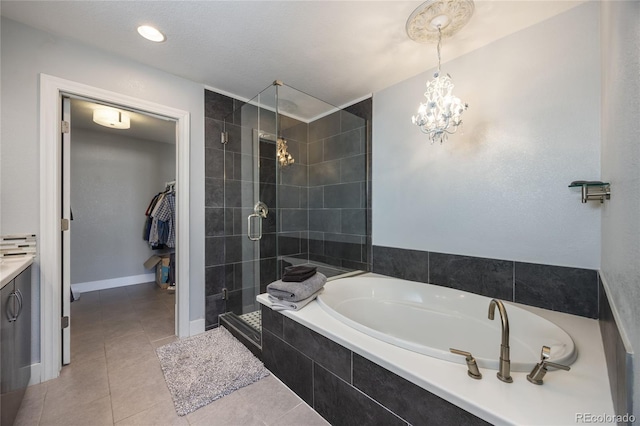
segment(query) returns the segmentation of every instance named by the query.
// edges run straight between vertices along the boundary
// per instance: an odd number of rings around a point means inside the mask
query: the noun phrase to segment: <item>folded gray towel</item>
[[[318,295],[322,292],[322,288],[319,291],[313,294],[309,297],[305,299],[295,302],[291,302],[278,299],[269,294],[268,298],[271,303],[271,309],[277,311],[286,310],[290,310],[297,311],[301,309],[311,302],[311,301],[315,300]]]
[[[321,289],[325,284],[327,280],[326,276],[321,273],[317,273],[310,278],[301,282],[284,282],[280,280],[273,282],[267,286],[267,292],[272,296],[278,299],[293,302],[297,302],[307,298]]]

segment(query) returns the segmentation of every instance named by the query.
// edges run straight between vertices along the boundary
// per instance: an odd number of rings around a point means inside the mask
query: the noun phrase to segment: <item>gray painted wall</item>
[[[634,351],[640,351],[640,321],[637,313],[640,301],[640,94],[640,2],[623,2],[601,2],[602,74],[602,177],[611,183],[611,200],[604,205],[602,216],[602,274],[608,285],[610,296],[619,314],[624,329]],[[633,380],[633,403],[637,415],[640,404],[640,375],[636,374]]]
[[[575,179],[600,179],[600,67],[599,44],[599,5],[589,2],[442,65],[442,70],[451,75],[456,86],[454,94],[470,105],[464,116],[464,133],[455,135],[442,145],[432,145],[411,120],[424,96],[425,84],[436,70],[431,70],[374,94],[373,135],[373,245],[553,265],[597,269],[600,265],[600,206],[593,203],[580,204],[580,193],[566,187]],[[447,44],[452,41],[443,42],[442,56],[447,59]]]
[[[190,317],[191,321],[204,318],[204,182],[204,113],[202,85],[73,41],[60,38],[2,17],[1,30],[1,60],[2,114],[0,174],[0,228],[2,233],[39,233],[39,92],[38,77],[43,73],[183,110],[190,112],[190,236]],[[34,296],[34,303],[39,306],[39,291]],[[39,289],[39,279],[37,273],[34,288]]]
[[[145,211],[152,197],[164,188],[165,182],[175,180],[176,145],[132,138],[84,129],[74,129],[72,116],[71,147],[71,204],[74,216],[71,231],[71,284],[133,276],[153,272],[144,269],[143,262],[156,252],[142,238],[142,231],[145,220]]]

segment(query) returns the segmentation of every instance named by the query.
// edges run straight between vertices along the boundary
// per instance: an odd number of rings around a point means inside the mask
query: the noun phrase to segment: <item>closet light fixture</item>
[[[147,25],[142,25],[137,28],[138,33],[143,37],[151,41],[158,42],[164,42],[166,39],[165,35],[160,31],[154,27]]]
[[[93,121],[98,124],[107,127],[118,129],[130,129],[130,118],[128,114],[114,109],[108,109],[104,108],[102,109],[97,109],[93,111]]]
[[[412,116],[412,122],[419,127],[422,132],[427,134],[431,143],[437,142],[441,143],[447,140],[449,134],[454,134],[462,123],[461,115],[469,106],[452,93],[454,86],[450,75],[441,73],[441,43],[443,37],[450,37],[461,29],[470,19],[474,11],[474,5],[473,0],[431,0],[424,3],[413,12],[407,21],[406,32],[411,39],[417,42],[432,42],[437,40],[438,67],[433,79],[426,83],[425,102],[420,104],[417,115]]]

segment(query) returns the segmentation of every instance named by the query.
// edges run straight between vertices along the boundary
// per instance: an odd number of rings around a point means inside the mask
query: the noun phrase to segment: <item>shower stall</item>
[[[371,99],[344,109],[338,108],[282,83],[275,81],[247,103],[232,99],[233,109],[218,120],[207,121],[206,135],[208,148],[206,162],[208,177],[216,167],[222,170],[221,179],[207,178],[207,206],[214,204],[216,208],[207,209],[207,326],[212,327],[218,324],[214,315],[221,314],[220,319],[260,346],[261,313],[255,296],[264,292],[269,283],[280,278],[285,266],[311,263],[329,277],[359,270],[369,271],[371,266],[370,129]],[[217,132],[220,146],[214,147]],[[231,98],[225,98],[227,110]]]

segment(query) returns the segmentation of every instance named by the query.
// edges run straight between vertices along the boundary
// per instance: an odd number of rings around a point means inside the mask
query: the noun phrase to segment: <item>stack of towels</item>
[[[281,280],[273,282],[267,286],[268,297],[272,304],[272,310],[293,310],[297,311],[316,298],[321,291],[327,280],[326,276],[321,273],[317,272],[317,267],[302,265],[286,267]]]

